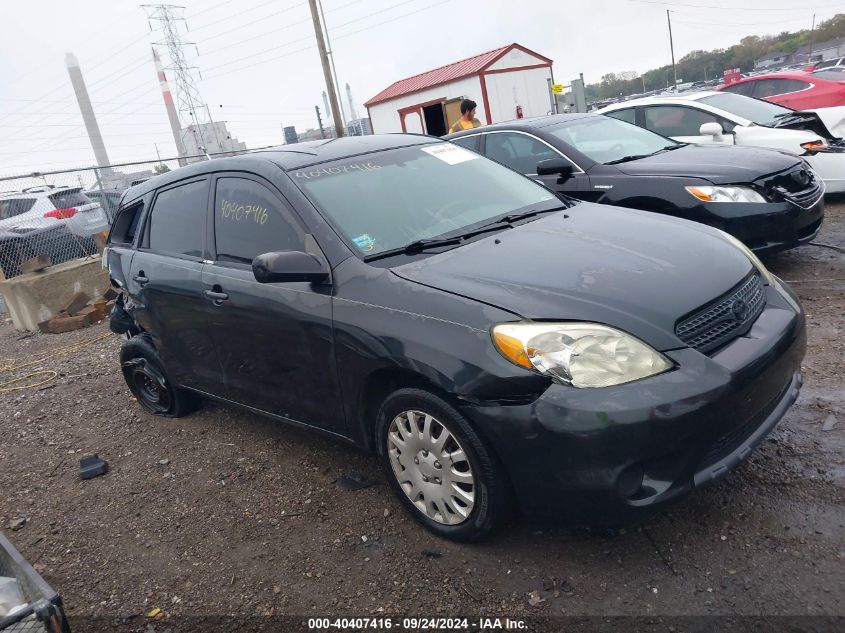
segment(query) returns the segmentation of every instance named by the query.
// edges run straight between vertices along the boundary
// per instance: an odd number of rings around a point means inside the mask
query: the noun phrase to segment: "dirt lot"
[[[566,529],[517,521],[490,542],[469,547],[436,539],[409,519],[383,482],[375,459],[342,445],[239,411],[212,404],[178,422],[146,415],[133,401],[117,369],[118,336],[111,336],[31,366],[60,371],[59,378],[39,389],[0,394],[0,527],[64,598],[74,631],[113,628],[144,631],[190,630],[193,616],[230,616],[227,627],[291,629],[277,624],[281,616],[392,615],[629,616],[800,616],[821,631],[844,623],[805,616],[845,616],[845,253],[811,244],[768,261],[773,271],[793,284],[808,313],[810,346],[804,366],[806,382],[798,403],[749,462],[722,482],[694,493],[643,525],[615,532]],[[7,323],[0,325],[0,359],[40,359],[60,348],[107,332],[105,325],[66,335],[20,335]],[[845,248],[845,202],[831,203],[819,243]],[[110,461],[110,473],[87,482],[78,479],[78,458],[93,451]],[[338,479],[355,471],[379,484],[353,493],[340,487]],[[157,607],[167,616],[155,622],[146,616]],[[12,521],[26,518],[23,528],[10,531]],[[654,630],[692,630],[694,619],[685,626]]]

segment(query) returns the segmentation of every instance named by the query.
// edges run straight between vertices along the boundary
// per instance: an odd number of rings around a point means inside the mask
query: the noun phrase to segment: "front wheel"
[[[509,485],[502,466],[462,415],[442,398],[421,389],[402,389],[392,394],[383,404],[378,418],[377,437],[379,452],[388,481],[402,502],[415,519],[436,534],[458,541],[474,541],[485,537],[504,519],[509,503]]]

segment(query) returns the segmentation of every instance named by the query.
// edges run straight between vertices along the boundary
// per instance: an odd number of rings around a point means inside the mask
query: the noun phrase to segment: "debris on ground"
[[[824,422],[822,427],[822,431],[829,431],[833,429],[837,423],[837,419],[833,414],[829,414],[826,418]]]
[[[17,531],[23,528],[27,521],[27,517],[20,517],[12,519],[9,523],[9,528],[13,531]]]
[[[358,472],[351,472],[338,479],[338,485],[343,489],[349,491],[355,491],[371,487],[377,485],[378,482],[367,479],[364,475]]]
[[[81,458],[80,461],[80,477],[84,480],[91,479],[105,474],[108,470],[108,461],[101,459],[95,452],[95,454]]]

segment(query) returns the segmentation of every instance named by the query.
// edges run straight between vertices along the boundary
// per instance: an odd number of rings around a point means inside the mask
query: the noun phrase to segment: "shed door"
[[[460,97],[446,101],[444,105],[447,122],[447,131],[461,118],[460,105],[462,100]]]

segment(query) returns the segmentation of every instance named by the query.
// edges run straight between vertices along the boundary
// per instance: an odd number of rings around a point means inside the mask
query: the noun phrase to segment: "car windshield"
[[[617,162],[629,157],[650,155],[667,147],[677,145],[675,141],[639,127],[614,118],[603,116],[594,116],[543,128],[544,129],[596,162],[603,163]]]
[[[553,193],[522,175],[452,143],[439,143],[390,150],[321,164],[290,172],[290,176],[331,222],[365,257],[405,246],[414,242],[463,232],[511,213],[559,206],[561,202]]]
[[[722,92],[721,93],[699,98],[699,102],[704,103],[749,120],[758,125],[771,126],[778,121],[776,119],[795,111],[789,108],[765,101],[741,95]]]

